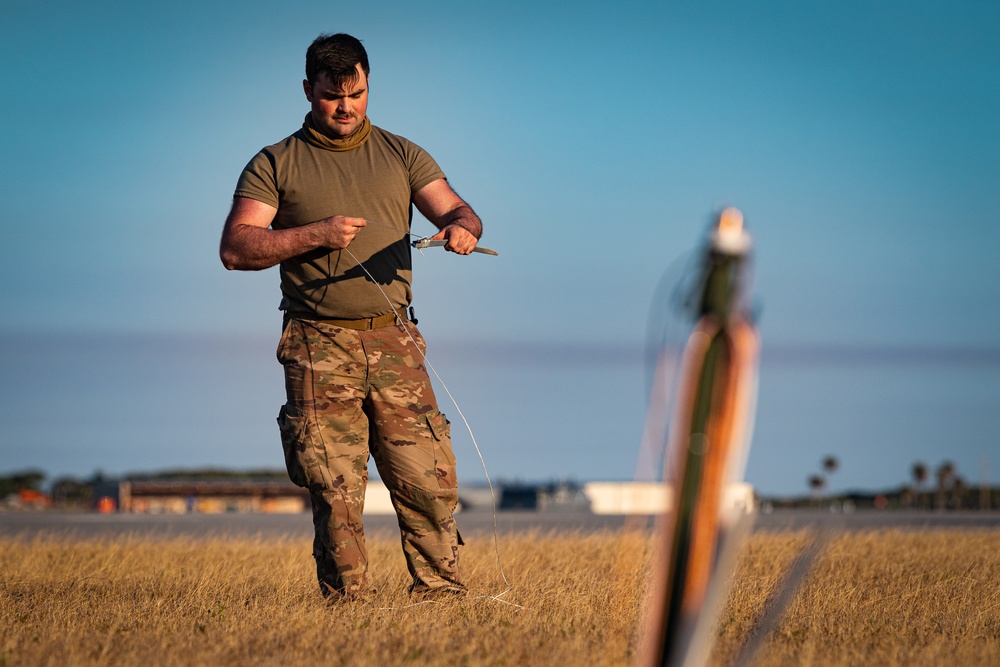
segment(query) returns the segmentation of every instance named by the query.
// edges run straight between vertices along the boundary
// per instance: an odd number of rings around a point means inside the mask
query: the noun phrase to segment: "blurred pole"
[[[729,578],[737,545],[729,536],[745,533],[748,523],[746,511],[734,512],[725,505],[726,486],[742,480],[755,410],[759,341],[749,314],[748,264],[751,242],[738,209],[724,209],[713,225],[700,279],[688,303],[696,320],[682,357],[676,411],[671,422],[664,475],[673,495],[672,510],[661,517],[647,629],[640,665],[704,665],[712,646],[710,629]]]

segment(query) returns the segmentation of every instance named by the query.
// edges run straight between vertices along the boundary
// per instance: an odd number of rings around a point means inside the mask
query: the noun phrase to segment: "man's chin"
[[[339,138],[345,138],[356,132],[360,125],[356,120],[349,123],[344,123],[333,121],[331,121],[325,125],[325,131],[330,135]]]

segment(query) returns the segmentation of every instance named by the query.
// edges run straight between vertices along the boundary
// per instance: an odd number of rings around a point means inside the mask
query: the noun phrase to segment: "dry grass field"
[[[310,547],[306,541],[243,539],[134,539],[71,540],[51,537],[0,540],[0,666],[29,665],[286,665],[627,665],[634,662],[651,544],[647,535],[530,533],[501,537],[500,551],[511,590],[496,600],[507,587],[497,568],[492,535],[473,535],[463,553],[463,566],[472,588],[472,596],[460,602],[411,604],[403,592],[407,581],[396,539],[384,534],[369,538],[378,594],[371,600],[327,606],[315,592]],[[753,665],[1000,665],[1000,531],[933,531],[842,534],[830,542],[812,566],[782,618],[756,655]],[[768,602],[808,537],[807,533],[756,533],[745,546],[718,628],[713,664],[729,665],[756,628]]]

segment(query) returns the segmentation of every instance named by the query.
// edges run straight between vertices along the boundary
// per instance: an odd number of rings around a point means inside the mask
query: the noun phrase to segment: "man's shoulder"
[[[373,124],[372,127],[371,138],[384,143],[388,144],[394,148],[403,151],[418,150],[423,151],[423,149],[414,142],[400,135],[395,134]]]
[[[273,205],[277,206],[277,201],[273,186],[279,179],[279,174],[284,171],[283,165],[296,160],[296,145],[303,143],[300,136],[301,130],[273,144],[266,146],[258,151],[245,166],[237,184],[236,195],[259,199]]]
[[[301,128],[278,142],[266,146],[258,152],[274,155],[283,153],[301,144],[305,143],[302,133]]]
[[[370,140],[374,138],[377,143],[387,148],[392,152],[409,175],[411,191],[416,192],[432,181],[445,178],[444,173],[430,153],[420,146],[407,138],[392,133],[373,125]]]
[[[408,141],[406,138],[391,132],[379,126],[372,124],[371,129],[372,136],[376,136],[382,140],[399,141]]]

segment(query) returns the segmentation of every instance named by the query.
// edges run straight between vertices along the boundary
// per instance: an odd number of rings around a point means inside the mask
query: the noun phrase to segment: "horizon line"
[[[1000,345],[969,342],[892,344],[882,342],[802,341],[771,341],[763,340],[761,346],[761,365],[839,364],[844,363],[885,364],[925,363],[952,365],[977,364],[1000,365]],[[558,364],[577,364],[584,360],[593,363],[633,363],[650,361],[655,353],[653,348],[635,341],[578,340],[561,342],[548,340],[510,339],[453,340],[439,337],[430,342],[432,350],[446,350],[463,358],[472,356],[510,362]],[[272,348],[278,338],[277,334],[233,334],[183,331],[167,332],[105,332],[93,331],[71,332],[39,332],[0,330],[0,342],[10,343],[5,348],[21,349],[33,343],[49,345],[55,340],[63,342],[71,338],[78,345],[102,347],[108,345],[168,345],[173,349],[203,345],[215,350],[221,345],[231,348],[264,346]],[[668,352],[679,353],[679,344],[663,346]]]

